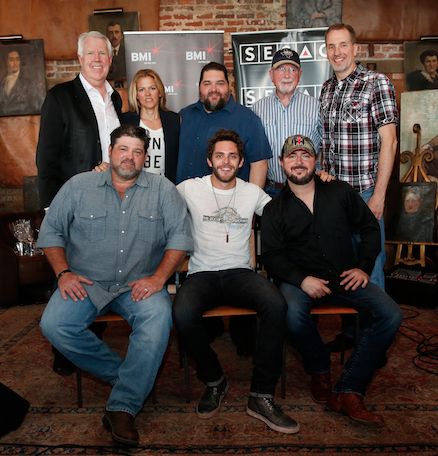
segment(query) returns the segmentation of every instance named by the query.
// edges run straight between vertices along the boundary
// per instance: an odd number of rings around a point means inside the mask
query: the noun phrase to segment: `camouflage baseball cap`
[[[294,135],[288,138],[287,138],[283,146],[282,151],[281,157],[287,156],[292,152],[296,150],[302,150],[307,151],[316,157],[316,153],[311,139],[305,136],[301,135]]]

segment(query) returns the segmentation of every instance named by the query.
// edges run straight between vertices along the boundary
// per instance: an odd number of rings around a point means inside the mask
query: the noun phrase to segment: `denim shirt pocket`
[[[361,121],[362,115],[362,102],[359,100],[351,99],[346,102],[343,107],[342,116],[342,120],[349,123],[356,123]]]
[[[164,234],[163,217],[159,214],[155,212],[138,212],[138,233],[140,240],[147,242],[151,246],[159,242],[164,240]]]
[[[89,242],[97,242],[105,239],[106,235],[106,227],[107,211],[82,211],[79,216],[80,220],[83,230],[85,236]]]

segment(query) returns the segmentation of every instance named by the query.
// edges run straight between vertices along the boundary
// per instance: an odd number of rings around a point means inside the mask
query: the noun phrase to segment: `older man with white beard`
[[[320,102],[313,97],[304,94],[296,90],[302,74],[300,58],[296,52],[288,48],[283,48],[275,53],[269,73],[277,91],[255,103],[252,111],[260,117],[274,156],[269,161],[265,191],[272,197],[276,196],[285,185],[286,179],[279,158],[285,140],[292,135],[300,134],[311,138],[317,152],[322,140],[322,125],[320,113]],[[317,162],[317,171],[321,169]]]

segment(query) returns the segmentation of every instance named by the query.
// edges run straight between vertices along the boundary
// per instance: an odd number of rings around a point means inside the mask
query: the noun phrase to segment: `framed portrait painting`
[[[405,56],[405,86],[407,91],[438,89],[438,40],[423,40],[421,41],[404,42]]]
[[[107,36],[111,43],[113,59],[107,79],[114,82],[113,85],[119,88],[124,88],[126,85],[126,61],[124,35],[124,31],[139,31],[139,13],[137,12],[103,13],[89,15],[89,24],[90,30],[96,30]]]
[[[43,46],[43,39],[36,40],[4,41],[0,41],[0,116],[11,116],[40,114],[42,105],[44,101],[46,93],[46,81],[45,66]]]
[[[403,183],[391,182],[387,192],[386,236],[387,240],[405,242],[434,242],[434,232],[435,210],[437,184],[435,182],[425,183]]]

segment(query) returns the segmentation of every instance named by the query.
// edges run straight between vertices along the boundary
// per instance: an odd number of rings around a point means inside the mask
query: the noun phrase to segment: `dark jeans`
[[[310,312],[312,305],[326,303],[353,308],[359,312],[360,322],[359,342],[352,355],[346,363],[341,378],[334,387],[334,391],[340,393],[352,392],[364,395],[367,387],[381,358],[390,346],[399,328],[403,318],[403,314],[398,304],[393,301],[386,293],[373,283],[368,283],[365,288],[360,288],[345,294],[334,292],[319,299],[313,299],[299,288],[287,283],[282,283],[280,288],[289,306],[287,317],[287,327],[291,334],[293,344],[302,357],[305,370],[312,373],[322,373],[330,370],[330,353],[323,343],[315,323],[311,317]]]
[[[250,391],[254,393],[273,395],[281,371],[282,355],[286,324],[287,305],[284,298],[275,286],[267,279],[249,269],[231,269],[227,270],[197,273],[189,276],[178,291],[174,301],[173,310],[173,318],[181,340],[187,352],[196,362],[198,375],[204,382],[214,382],[221,378],[223,372],[216,354],[210,346],[207,335],[202,322],[202,314],[206,311],[220,305],[232,305],[256,310],[261,319],[254,360],[253,378]]]

